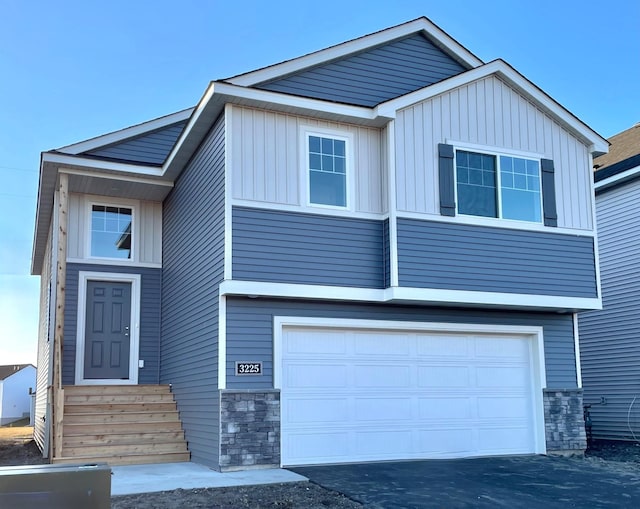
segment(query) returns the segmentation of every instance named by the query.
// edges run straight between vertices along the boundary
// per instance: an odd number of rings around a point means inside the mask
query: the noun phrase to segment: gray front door
[[[87,281],[87,288],[84,373],[84,379],[129,379],[131,303],[131,282],[123,282]]]

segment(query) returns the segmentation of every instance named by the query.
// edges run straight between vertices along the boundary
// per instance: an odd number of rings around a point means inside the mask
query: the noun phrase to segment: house
[[[501,59],[485,63],[424,17],[275,65],[211,83],[195,108],[42,154],[32,273],[42,275],[39,389],[53,379],[52,401],[38,400],[37,441],[59,461],[75,459],[66,430],[82,410],[68,403],[87,404],[101,393],[170,384],[192,461],[223,470],[268,466],[535,453],[571,453],[585,449],[576,312],[601,308],[593,213],[592,156],[608,151],[605,140]]]
[[[580,328],[581,362],[583,371],[585,404],[591,404],[593,438],[618,439],[637,439],[640,435],[640,313],[640,218],[637,205],[640,200],[640,123],[632,127],[610,138],[610,153],[594,159],[596,204],[603,306],[603,310],[581,313],[579,319]]]
[[[31,391],[36,389],[36,368],[30,364],[13,365],[4,365],[0,366],[0,426],[8,424],[26,418],[30,418],[31,408]]]

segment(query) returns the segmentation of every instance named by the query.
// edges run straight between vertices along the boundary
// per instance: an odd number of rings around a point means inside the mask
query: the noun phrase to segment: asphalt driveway
[[[298,467],[291,469],[323,487],[340,492],[370,508],[538,508],[640,508],[640,468],[629,464],[600,462],[579,458],[563,458],[539,456],[514,457],[372,463],[313,467]]]

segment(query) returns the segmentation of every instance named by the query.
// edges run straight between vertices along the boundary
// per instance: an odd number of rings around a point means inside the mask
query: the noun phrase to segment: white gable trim
[[[80,142],[62,147],[56,150],[63,153],[75,155],[119,142],[153,131],[157,130],[188,119],[195,108],[190,108],[149,121]]]
[[[282,77],[293,73],[365,50],[415,33],[422,32],[435,43],[451,53],[469,67],[476,67],[484,64],[481,60],[447,34],[425,16],[412,21],[315,52],[277,64],[230,78],[225,81],[235,85],[248,86]]]
[[[79,156],[62,154],[48,152],[42,154],[42,163],[54,163],[61,166],[70,167],[78,167],[120,172],[131,174],[135,174],[156,177],[162,176],[161,168],[108,161],[101,159],[87,158]]]
[[[608,152],[609,142],[590,128],[504,61],[499,59],[416,91],[385,102],[378,105],[375,109],[378,115],[391,117],[395,117],[397,111],[480,79],[493,75],[497,75],[555,118],[574,134],[590,145],[590,152]]]

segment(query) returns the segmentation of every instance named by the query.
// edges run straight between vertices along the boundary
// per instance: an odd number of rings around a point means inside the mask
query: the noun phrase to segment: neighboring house
[[[580,315],[580,337],[585,403],[592,405],[593,434],[595,438],[620,439],[640,439],[640,208],[640,123],[610,138],[610,152],[594,160],[599,253],[602,285],[603,310],[587,312]]]
[[[0,366],[0,425],[5,425],[26,418],[30,418],[31,406],[31,391],[36,389],[36,368],[30,364],[20,364],[18,365],[6,365]]]
[[[54,375],[57,344],[63,338],[61,374],[65,395],[91,384],[134,388],[140,384],[171,384],[192,460],[222,470],[262,466],[579,451],[585,448],[577,337],[577,311],[601,308],[594,230],[592,156],[608,151],[605,140],[502,60],[484,63],[427,19],[419,19],[266,68],[211,83],[195,108],[43,154],[32,270],[42,278],[39,392]],[[66,431],[49,432],[46,399],[36,402],[40,418],[36,436],[43,449],[53,440],[67,444]],[[60,338],[51,319],[58,304],[64,307],[64,337]],[[61,421],[64,431],[76,418],[65,409]]]

